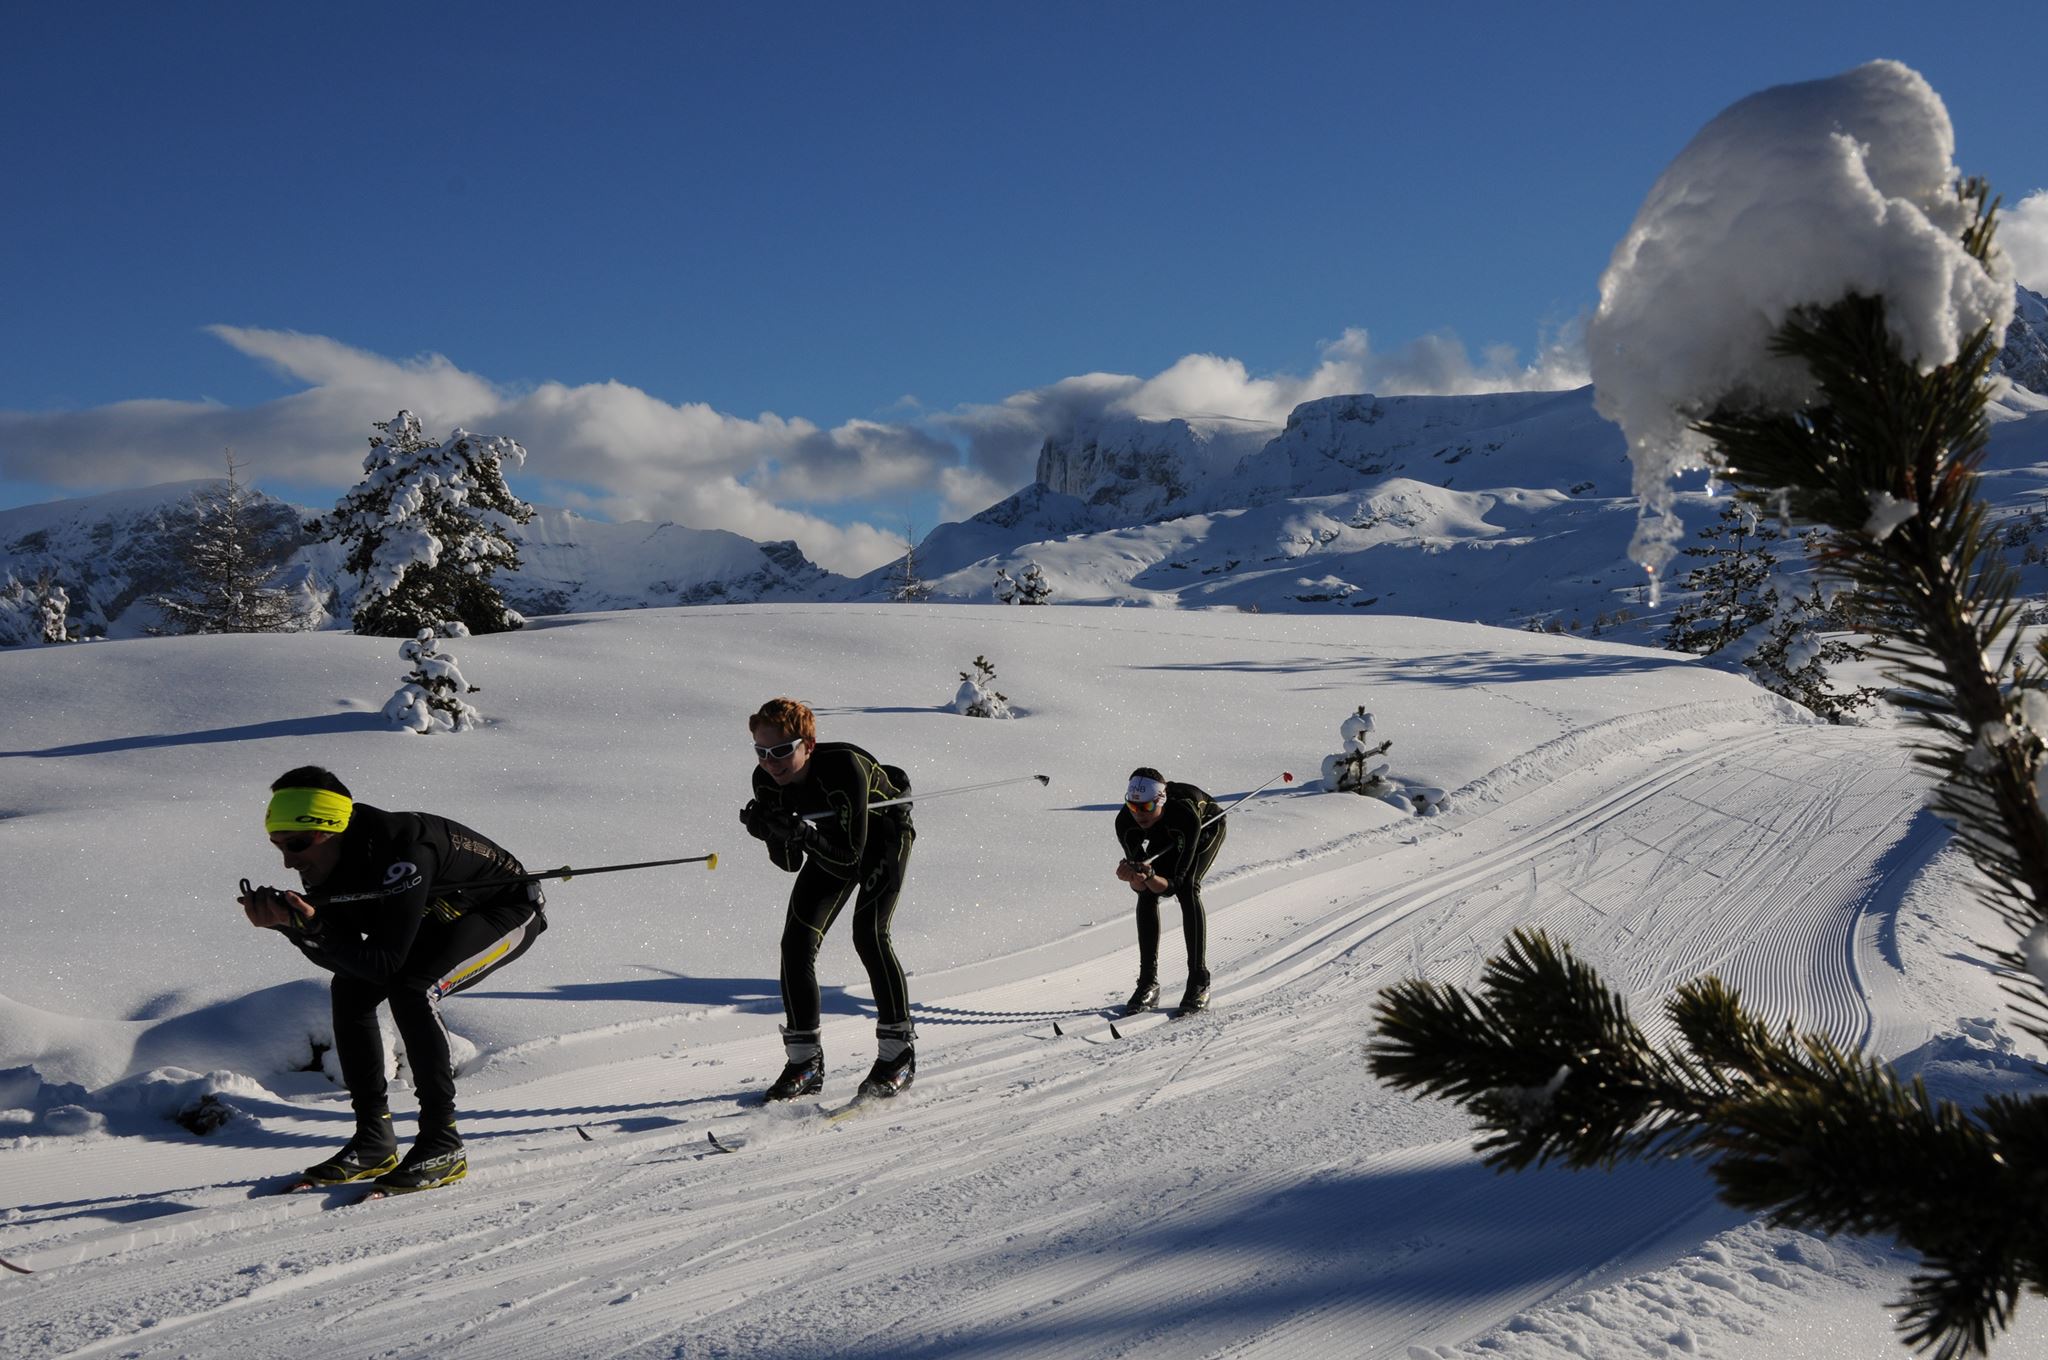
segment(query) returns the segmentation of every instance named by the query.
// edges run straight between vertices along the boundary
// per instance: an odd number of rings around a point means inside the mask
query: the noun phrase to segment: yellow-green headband
[[[353,802],[348,796],[323,789],[305,788],[285,788],[273,792],[265,816],[266,833],[305,831],[341,832],[347,827],[352,816]]]

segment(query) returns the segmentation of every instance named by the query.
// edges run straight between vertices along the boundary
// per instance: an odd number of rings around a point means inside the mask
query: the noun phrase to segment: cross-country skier
[[[859,1090],[862,1097],[890,1097],[911,1084],[915,1071],[914,1040],[905,975],[891,942],[890,927],[915,837],[907,803],[870,811],[869,804],[908,796],[908,776],[848,742],[817,742],[813,710],[794,699],[769,700],[748,721],[754,744],[753,798],[739,816],[750,835],[765,842],[772,863],[797,875],[788,900],[780,947],[780,982],[786,1022],[782,1030],[787,1065],[763,1095],[766,1102],[784,1101],[822,1090],[824,1067],[816,960],[823,938],[849,899],[853,898],[852,940],[869,977],[877,1010],[877,1058]],[[825,814],[813,822],[803,814]]]
[[[466,1156],[456,1127],[455,1088],[448,1037],[438,1010],[441,998],[470,987],[519,957],[546,927],[542,893],[534,882],[466,890],[463,885],[518,876],[526,872],[510,853],[463,825],[431,813],[386,811],[354,801],[346,786],[329,770],[309,765],[289,771],[273,784],[264,825],[286,868],[301,875],[301,892],[255,887],[238,900],[252,926],[279,930],[314,963],[332,972],[331,999],[336,1054],[355,1114],[356,1133],[335,1156],[308,1169],[302,1178],[317,1185],[372,1179],[385,1191],[421,1190],[450,1183],[466,1175]],[[375,1012],[388,1002],[419,1098],[418,1137],[401,1162],[387,1102],[384,1048]],[[328,899],[361,894],[361,900],[332,902]]]
[[[1140,968],[1135,990],[1122,1009],[1130,1015],[1152,1007],[1158,1001],[1159,899],[1170,896],[1180,901],[1189,977],[1176,1013],[1185,1017],[1207,1007],[1211,977],[1206,964],[1206,916],[1200,893],[1200,880],[1208,871],[1225,839],[1227,826],[1212,798],[1194,785],[1168,780],[1151,766],[1133,770],[1113,829],[1125,856],[1116,865],[1115,875],[1137,894],[1136,916]]]

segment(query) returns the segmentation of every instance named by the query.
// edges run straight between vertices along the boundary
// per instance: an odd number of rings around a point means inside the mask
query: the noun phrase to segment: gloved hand
[[[770,834],[787,849],[798,852],[807,852],[814,848],[818,833],[814,824],[794,812],[787,812],[775,816],[770,827]]]
[[[740,810],[739,818],[745,828],[751,836],[764,842],[771,839],[770,822],[773,815],[761,806],[757,800],[751,800]]]

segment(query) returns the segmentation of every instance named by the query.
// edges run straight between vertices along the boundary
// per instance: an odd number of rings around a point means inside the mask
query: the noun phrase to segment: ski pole
[[[1049,785],[1050,775],[1037,774],[945,789],[924,793],[913,793],[908,796],[867,804],[869,810],[936,799],[949,796],[1032,781],[1036,781],[1042,786]],[[836,815],[828,811],[801,814],[804,821],[814,822]]]
[[[708,870],[716,870],[718,858],[716,852],[705,855],[643,862],[576,868],[567,867],[460,884],[436,884],[430,891],[446,890],[467,892],[480,889],[505,887],[551,879],[567,880],[576,876],[691,863],[705,863]],[[387,898],[411,889],[397,888],[389,890],[343,894],[328,898],[320,906]],[[249,879],[240,880],[242,895],[247,896],[253,891]]]
[[[1197,829],[1198,834],[1226,816],[1239,805],[1276,782],[1292,783],[1293,779],[1291,772],[1283,771],[1236,799],[1209,818],[1200,823]],[[1146,859],[1138,862],[1140,867],[1147,867],[1167,851],[1163,849]]]

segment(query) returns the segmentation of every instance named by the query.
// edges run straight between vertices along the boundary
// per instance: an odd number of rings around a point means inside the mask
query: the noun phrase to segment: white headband
[[[1138,776],[1131,779],[1126,792],[1125,801],[1131,803],[1151,803],[1164,798],[1166,791],[1163,782],[1142,776]]]

